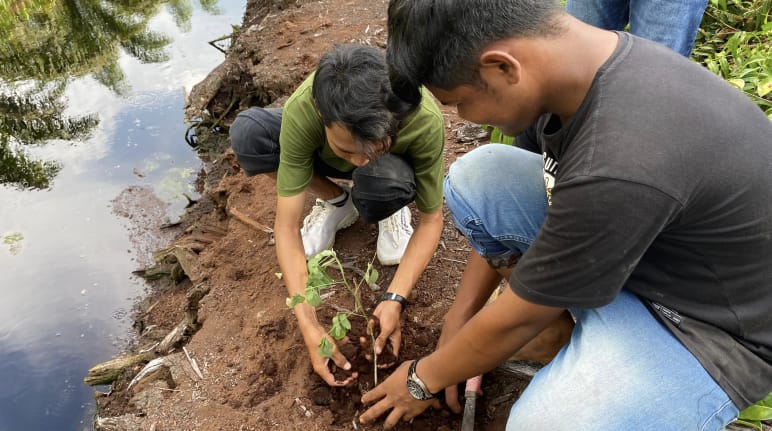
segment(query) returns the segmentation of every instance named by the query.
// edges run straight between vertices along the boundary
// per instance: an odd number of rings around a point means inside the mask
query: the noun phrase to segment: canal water
[[[241,24],[245,0],[191,0],[128,2],[105,0],[0,0],[0,207],[0,431],[90,430],[94,413],[93,390],[81,382],[90,367],[120,353],[131,342],[130,311],[136,300],[144,294],[147,285],[132,275],[141,257],[130,240],[129,222],[114,213],[114,200],[129,186],[146,186],[169,205],[165,215],[172,221],[181,214],[187,201],[183,193],[196,197],[192,184],[202,165],[184,139],[187,125],[183,123],[184,94],[223,60],[223,54],[207,43],[232,32],[232,26]],[[50,95],[57,103],[29,102]]]

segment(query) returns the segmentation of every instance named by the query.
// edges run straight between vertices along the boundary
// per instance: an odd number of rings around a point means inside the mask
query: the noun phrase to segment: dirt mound
[[[358,399],[373,385],[371,364],[362,362],[358,382],[347,388],[328,388],[313,372],[294,317],[285,302],[287,292],[279,276],[272,235],[260,226],[272,226],[275,213],[275,188],[271,179],[243,176],[226,148],[225,135],[211,132],[227,125],[237,111],[252,105],[279,105],[315,66],[318,58],[335,43],[356,42],[385,47],[385,0],[328,0],[324,1],[250,0],[241,29],[235,36],[225,62],[191,92],[186,109],[187,118],[200,120],[199,141],[207,144],[207,164],[201,176],[202,197],[179,228],[185,233],[165,250],[167,271],[162,271],[156,292],[140,304],[135,325],[141,336],[135,353],[145,355],[113,384],[111,394],[98,397],[99,411],[98,429],[211,430],[320,430],[381,429],[380,423],[367,428],[353,422],[363,408]],[[445,209],[445,226],[437,252],[413,292],[403,326],[402,360],[426,355],[434,349],[445,312],[451,304],[469,249],[464,239],[453,227]],[[527,381],[523,376],[499,369],[484,378],[484,395],[478,402],[477,429],[501,429],[510,405]],[[348,267],[364,269],[374,256],[377,229],[360,221],[338,234],[335,250]],[[446,111],[446,165],[488,138],[478,128],[470,127]],[[398,429],[458,430],[461,417],[445,409],[430,411]],[[168,332],[177,326],[180,331],[160,367],[139,383],[131,384],[132,379],[166,340]],[[352,309],[351,297],[341,288],[325,301],[319,312],[324,322],[338,309]],[[396,269],[378,266],[380,286],[387,286]],[[361,301],[369,311],[378,292],[364,287]],[[191,292],[200,288],[209,292],[199,301],[191,302]],[[389,373],[389,369],[379,371],[381,381]]]

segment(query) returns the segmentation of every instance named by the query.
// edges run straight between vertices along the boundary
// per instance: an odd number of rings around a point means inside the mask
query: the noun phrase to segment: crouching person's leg
[[[594,309],[572,310],[577,321],[570,342],[551,363],[539,371],[512,408],[507,427],[508,431],[526,431],[546,429],[558,431],[589,430],[605,431],[618,430],[645,431],[653,430],[696,431],[721,430],[737,416],[739,410],[694,357],[651,313],[638,297],[623,289],[616,299],[606,306]]]
[[[547,201],[543,178],[542,159],[540,155],[505,145],[491,144],[479,148],[458,159],[451,167],[445,182],[445,192],[446,202],[457,228],[466,236],[475,252],[470,258],[460,287],[481,280],[481,294],[488,294],[500,281],[503,277],[508,278],[519,257],[525,252],[534,239],[546,216]],[[573,326],[573,319],[566,313],[515,354],[514,359],[535,361],[545,363],[552,359],[568,340]],[[469,311],[480,305],[477,298],[477,305],[468,310],[460,304],[449,312],[467,314],[462,318],[451,315],[445,321],[469,319]],[[486,276],[481,273],[495,271],[497,276]],[[467,272],[475,272],[475,277],[467,276]],[[464,295],[456,300],[465,301]],[[501,173],[494,176],[491,172]]]
[[[368,223],[378,223],[379,231],[376,253],[380,263],[384,265],[394,265],[399,264],[413,232],[410,210],[406,206],[416,199],[416,185],[415,174],[411,165],[398,155],[386,154],[355,170],[352,175],[354,183],[352,194],[353,201],[361,217]]]
[[[234,120],[229,131],[232,148],[241,167],[247,176],[251,176],[259,174],[268,174],[274,176],[279,164],[279,137],[281,125],[282,109],[268,109],[257,107],[253,107],[239,113]]]

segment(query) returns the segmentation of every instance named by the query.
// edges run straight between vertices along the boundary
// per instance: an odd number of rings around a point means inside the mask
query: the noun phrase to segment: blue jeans
[[[559,353],[552,362],[539,371],[512,408],[507,426],[508,431],[549,430],[553,431],[606,430],[651,431],[721,430],[736,418],[739,410],[694,357],[651,313],[637,296],[624,290],[609,304],[599,308],[570,310],[577,322],[570,341]],[[546,215],[546,203],[541,156],[513,147],[497,144],[490,144],[478,148],[459,159],[452,165],[445,181],[446,201],[455,224],[469,240],[473,248],[490,262],[501,262],[525,252],[535,237]]]
[[[580,20],[597,27],[609,30],[624,30],[628,22],[632,34],[660,43],[672,49],[686,57],[690,57],[698,28],[699,28],[708,0],[566,0],[566,11]]]

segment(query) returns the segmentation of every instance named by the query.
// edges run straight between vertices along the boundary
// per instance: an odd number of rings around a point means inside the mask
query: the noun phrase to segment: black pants
[[[324,163],[318,156],[313,157],[314,174],[332,178],[353,179],[352,199],[362,218],[369,223],[374,223],[391,215],[415,199],[416,191],[414,170],[409,162],[397,155],[387,154],[371,161],[366,165],[347,172],[340,171]],[[253,107],[239,113],[230,128],[231,144],[241,167],[248,176],[273,172],[278,170],[280,152],[279,137],[281,126],[282,109]]]

